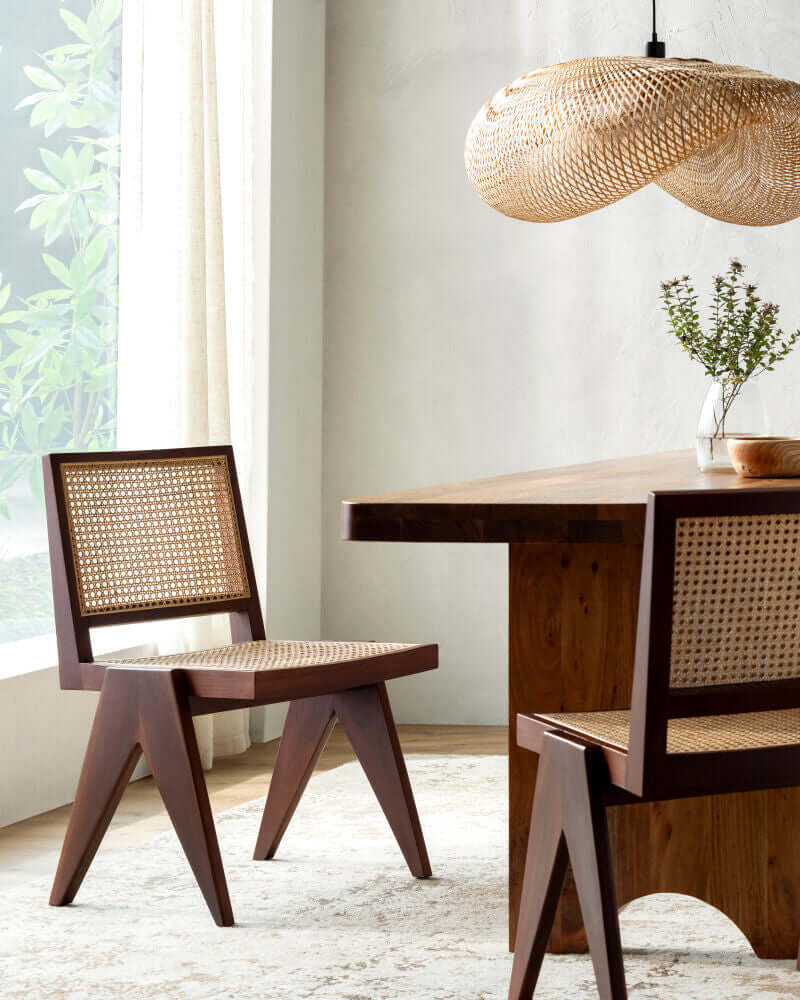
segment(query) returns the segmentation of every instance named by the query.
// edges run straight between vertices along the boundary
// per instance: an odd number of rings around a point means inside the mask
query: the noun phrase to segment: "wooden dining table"
[[[343,538],[360,541],[494,543],[509,547],[509,937],[513,948],[537,763],[536,755],[517,747],[515,727],[517,712],[551,712],[630,708],[630,701],[646,503],[649,490],[741,490],[798,484],[800,480],[742,479],[731,471],[698,472],[694,451],[678,451],[523,473],[344,501],[342,508]],[[725,913],[745,934],[760,958],[796,958],[800,928],[800,789],[781,789],[660,803],[627,805],[610,810],[609,820],[619,905],[654,892],[676,892],[703,899]],[[557,952],[583,952],[586,944],[574,883],[568,876],[549,950]]]

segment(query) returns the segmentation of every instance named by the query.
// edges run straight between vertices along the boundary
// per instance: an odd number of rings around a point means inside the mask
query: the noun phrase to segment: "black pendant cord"
[[[666,55],[666,44],[658,39],[656,27],[656,0],[652,0],[652,39],[646,43],[646,47],[645,56],[653,58],[664,58]]]

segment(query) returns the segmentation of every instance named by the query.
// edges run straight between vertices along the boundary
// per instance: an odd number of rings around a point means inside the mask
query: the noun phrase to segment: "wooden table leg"
[[[510,546],[510,634],[509,638],[510,754],[510,944],[513,949],[537,762],[537,756],[516,746],[515,719],[518,711],[576,711],[629,707],[642,549],[640,544],[514,544]],[[800,818],[800,790],[792,789],[620,807],[608,811],[619,905],[654,892],[677,892],[703,899],[721,910],[742,929],[760,958],[796,958],[800,926],[800,854],[794,845]],[[584,952],[586,944],[574,883],[568,876],[549,948],[555,952]]]

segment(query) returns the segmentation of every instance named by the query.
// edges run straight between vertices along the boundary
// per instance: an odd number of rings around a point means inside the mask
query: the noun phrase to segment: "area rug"
[[[314,777],[274,862],[250,861],[263,801],[254,801],[218,815],[217,824],[237,925],[226,930],[213,925],[173,833],[152,836],[135,849],[101,849],[73,906],[57,909],[47,907],[48,884],[24,884],[4,894],[0,927],[0,996],[5,1000],[207,1000],[504,1000],[512,961],[506,949],[506,760],[499,757],[410,757],[408,761],[436,878],[422,883],[410,877],[360,768],[352,763]],[[789,962],[757,961],[743,936],[725,917],[700,902],[662,895],[633,904],[623,912],[622,927],[630,998],[637,1000],[782,1000],[800,997],[800,976]],[[542,1000],[597,1000],[591,964],[586,956],[547,957],[536,997]]]

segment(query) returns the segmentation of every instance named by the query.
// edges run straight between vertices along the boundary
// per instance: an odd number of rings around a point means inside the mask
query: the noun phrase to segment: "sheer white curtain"
[[[271,4],[262,0],[224,0],[216,14],[214,0],[134,0],[126,5],[123,56],[118,446],[136,448],[234,443],[261,594],[265,593],[267,441]],[[203,765],[210,766],[214,755],[241,752],[249,744],[250,718],[245,710],[197,720]],[[160,633],[162,649],[201,648],[230,641],[226,620],[201,619]]]

